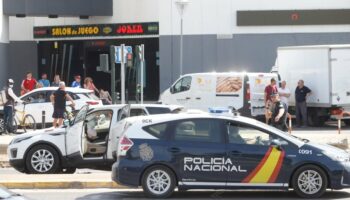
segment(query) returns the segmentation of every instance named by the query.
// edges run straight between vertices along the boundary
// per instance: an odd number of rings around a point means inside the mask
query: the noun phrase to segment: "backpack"
[[[4,89],[0,91],[0,105],[2,106],[7,103],[8,99],[7,100],[6,88],[4,88]]]

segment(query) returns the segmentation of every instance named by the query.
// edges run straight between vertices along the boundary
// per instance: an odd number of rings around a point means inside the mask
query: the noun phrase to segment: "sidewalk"
[[[105,171],[107,172],[82,173],[70,174],[60,174],[38,175],[30,175],[19,173],[1,174],[0,181],[0,185],[10,189],[71,189],[94,188],[124,188],[111,180],[111,172]]]

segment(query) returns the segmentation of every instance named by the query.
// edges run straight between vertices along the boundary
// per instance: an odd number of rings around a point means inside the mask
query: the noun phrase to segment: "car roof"
[[[90,108],[92,109],[88,112],[100,110],[115,109],[119,109],[124,107],[128,105],[126,104],[115,104],[111,105],[105,105],[97,106],[93,108]]]
[[[92,90],[84,89],[85,88],[80,88],[66,87],[65,90],[69,92],[76,93],[89,93],[93,92]],[[38,88],[31,91],[30,93],[41,91],[55,91],[59,88],[57,87],[45,87],[41,88]]]
[[[178,109],[182,109],[185,107],[178,105],[172,105],[156,104],[130,104],[131,108],[143,108],[147,107],[162,108],[168,108],[172,111]]]

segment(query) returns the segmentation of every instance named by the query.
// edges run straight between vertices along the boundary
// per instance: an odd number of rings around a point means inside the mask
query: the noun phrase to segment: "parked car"
[[[45,122],[47,125],[52,124],[53,120],[52,116],[53,110],[53,106],[50,101],[50,97],[52,93],[58,89],[57,87],[46,87],[44,88],[39,88],[32,91],[20,97],[22,101],[26,102],[25,113],[32,115],[37,125],[40,125],[42,122],[42,112],[45,111]],[[90,90],[80,88],[76,88],[66,87],[66,91],[73,99],[76,105],[74,108],[78,110],[87,104],[91,107],[102,105],[102,101]],[[0,107],[0,132],[4,131],[3,111],[3,107]],[[16,109],[22,111],[23,109],[23,104],[16,105]],[[17,113],[20,115],[23,113]],[[21,116],[18,117],[21,118]]]
[[[270,189],[287,190],[291,187],[300,197],[311,198],[318,198],[329,188],[335,190],[350,187],[350,155],[345,151],[332,146],[317,144],[304,139],[300,139],[253,119],[239,116],[228,116],[204,114],[188,114],[148,116],[134,118],[128,118],[122,121],[124,129],[120,138],[118,146],[117,160],[112,167],[112,179],[119,184],[135,187],[142,186],[144,192],[151,198],[162,198],[169,197],[177,186],[179,190],[202,189]]]
[[[117,122],[129,116],[130,111],[135,113],[141,109],[143,113],[137,112],[141,115],[160,114],[165,112],[170,113],[183,108],[180,106],[172,106],[145,104],[141,105],[135,104],[130,105],[116,105],[100,106],[92,108],[84,105],[71,122],[65,121],[65,127],[55,129],[51,128],[30,132],[16,136],[11,142],[8,147],[8,153],[10,164],[19,171],[29,173],[56,173],[61,172],[70,173],[74,173],[76,168],[89,168],[110,170],[116,155],[117,144],[124,125]]]
[[[240,112],[242,116],[262,118],[265,114],[264,91],[265,87],[270,83],[271,78],[278,80],[277,74],[273,73],[244,73],[226,72],[224,73],[197,73],[184,75],[174,82],[174,84],[160,95],[159,103],[164,104],[170,104],[181,105],[188,109],[198,109],[207,112],[210,107],[229,107]]]

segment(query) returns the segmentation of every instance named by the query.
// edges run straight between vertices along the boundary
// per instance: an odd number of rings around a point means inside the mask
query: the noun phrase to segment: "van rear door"
[[[277,74],[271,73],[250,73],[246,75],[248,76],[248,82],[245,84],[249,84],[250,90],[250,100],[251,114],[253,117],[260,116],[265,114],[265,108],[264,95],[265,87],[270,84],[271,77],[278,81],[278,79]],[[246,97],[245,101],[249,101],[249,98]]]
[[[341,106],[350,105],[350,81],[348,73],[350,69],[350,48],[344,48],[340,49],[331,49],[331,76],[332,74],[331,81],[331,89],[332,87],[331,93],[332,105],[337,105]]]

